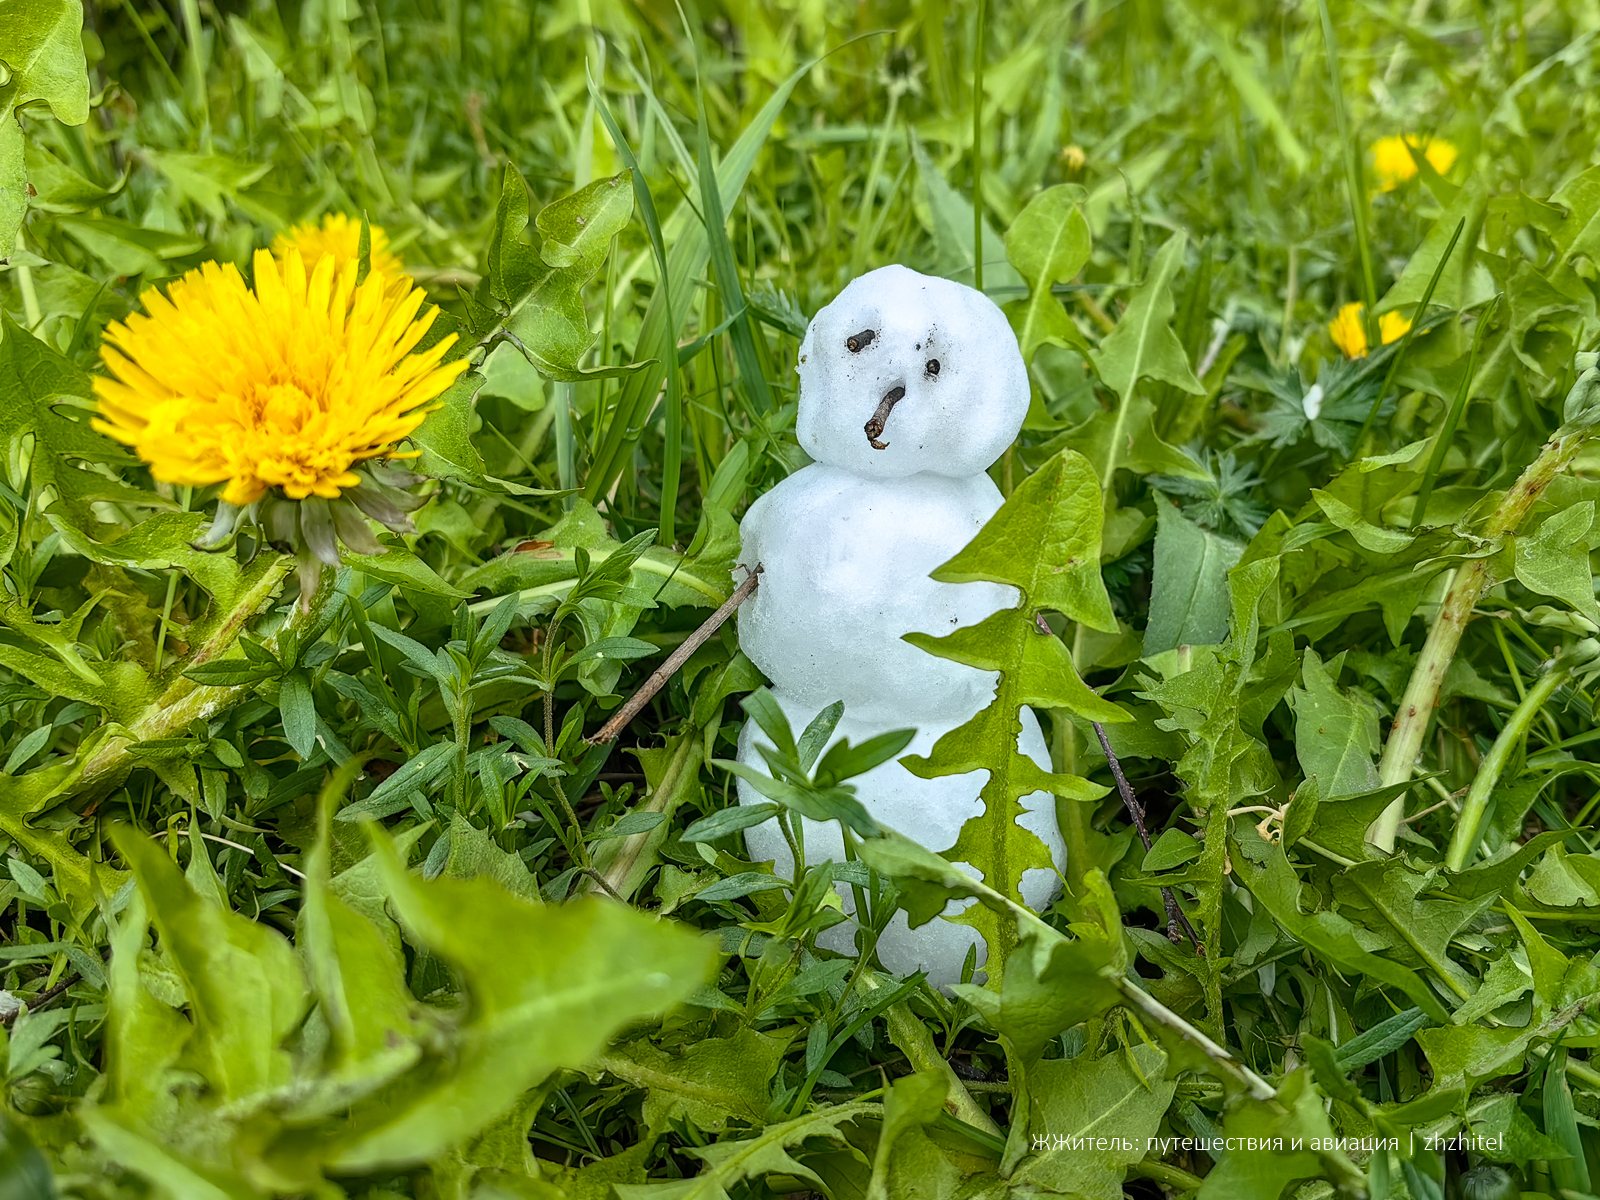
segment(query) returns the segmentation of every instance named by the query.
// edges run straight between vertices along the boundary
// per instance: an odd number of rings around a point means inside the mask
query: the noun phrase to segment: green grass
[[[0,831],[0,987],[30,1010],[8,1018],[0,1194],[79,1197],[435,1197],[1072,1195],[1468,1195],[1466,1172],[1500,1163],[1526,1195],[1588,1194],[1600,1169],[1600,1069],[1591,1064],[1600,891],[1594,726],[1595,395],[1580,354],[1600,348],[1595,15],[1580,5],[1441,1],[1208,6],[1187,0],[674,6],[607,0],[97,2],[82,17],[90,104],[82,111],[74,0],[0,0],[0,230],[29,182],[17,247],[0,273]],[[1071,852],[1063,901],[1041,915],[1007,905],[1007,878],[978,890],[1005,980],[955,997],[813,949],[833,892],[825,865],[778,882],[728,822],[741,703],[763,684],[725,626],[610,745],[584,741],[729,592],[738,516],[797,466],[795,356],[809,317],[855,275],[893,261],[981,286],[1014,316],[1036,389],[1025,430],[993,474],[1040,542],[1101,558],[1071,603],[1043,568],[989,554],[1061,638],[1054,707],[1037,704],[1064,784],[1058,809]],[[381,227],[477,367],[415,438],[431,499],[384,557],[352,557],[311,596],[272,547],[194,550],[218,489],[173,488],[84,423],[103,328],[206,260],[240,263],[291,225],[333,210]],[[925,854],[858,821],[860,863],[840,873],[876,921],[973,890]],[[1036,1151],[1034,1138],[1086,1131],[1135,1138],[1283,1137],[1283,1153]],[[1348,301],[1412,318],[1408,336],[1349,361],[1327,326]],[[1384,191],[1369,149],[1394,134],[1448,140],[1459,157]],[[799,745],[782,796],[854,819],[835,767]],[[1156,843],[1141,847],[1091,725],[1113,704],[1132,720],[1106,726]],[[1511,1149],[1438,1155],[1408,1136],[1466,1125]],[[1161,883],[1173,888],[1206,951],[1167,941]],[[1092,480],[1102,503],[1071,510],[1028,480]],[[1397,1152],[1313,1151],[1315,1138],[1399,1137]],[[1393,857],[1363,836],[1399,796]],[[541,239],[582,251],[540,261]]]

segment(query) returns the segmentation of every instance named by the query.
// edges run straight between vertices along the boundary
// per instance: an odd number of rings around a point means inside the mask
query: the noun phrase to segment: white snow
[[[738,613],[740,646],[765,673],[796,734],[825,706],[842,699],[847,709],[834,736],[856,743],[888,730],[915,727],[919,733],[904,753],[927,755],[938,737],[968,720],[992,700],[997,675],[934,656],[901,640],[911,630],[939,636],[980,621],[1017,601],[1015,589],[990,583],[938,584],[928,574],[963,548],[1000,506],[1001,496],[985,471],[1015,438],[1027,408],[1030,388],[1015,338],[1001,310],[972,288],[891,265],[857,278],[814,318],[800,349],[798,439],[815,461],[755,501],[741,523],[741,567],[764,566],[760,588]],[[964,821],[982,811],[983,771],[923,781],[892,761],[853,781],[860,799],[878,820],[937,851],[951,847]],[[884,966],[901,974],[923,967],[938,986],[956,981],[976,931],[938,919],[913,932],[899,913],[878,944]],[[1044,839],[1059,870],[1066,863],[1051,796],[1039,792],[1023,799],[1025,825]],[[793,863],[775,821],[747,832],[751,855],[786,875]],[[843,857],[838,826],[803,822],[808,861]],[[1055,872],[1033,870],[1023,880],[1024,897],[1037,909],[1048,903],[1059,883]],[[1048,770],[1046,746],[1033,714],[1023,709],[1019,748]],[[852,954],[854,923],[826,931],[818,944]],[[740,740],[740,760],[765,771],[749,722]],[[741,781],[742,804],[765,799]],[[841,887],[848,913],[853,898]]]

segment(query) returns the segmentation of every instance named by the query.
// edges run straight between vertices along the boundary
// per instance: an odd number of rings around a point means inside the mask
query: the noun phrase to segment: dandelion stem
[[[1410,780],[1445,677],[1482,590],[1495,582],[1489,558],[1476,558],[1457,568],[1403,694],[1380,763],[1380,784],[1387,786]],[[1529,513],[1537,497],[1565,469],[1591,435],[1588,429],[1558,431],[1507,493],[1481,533],[1486,540],[1495,541],[1515,532]],[[1384,852],[1392,852],[1404,812],[1403,794],[1381,813],[1368,831],[1367,840]]]
[[[193,720],[207,721],[255,694],[254,685],[206,686],[180,675],[129,726],[108,734],[83,762],[75,778],[62,794],[104,790],[123,779],[133,767],[132,747],[145,742],[179,735]],[[210,638],[190,657],[191,666],[218,659],[234,648],[246,625],[270,603],[296,563],[292,555],[278,555],[226,615]],[[309,607],[296,605],[282,628],[301,634],[316,626],[337,592],[335,572],[324,572],[322,584]],[[267,642],[274,650],[281,632]]]

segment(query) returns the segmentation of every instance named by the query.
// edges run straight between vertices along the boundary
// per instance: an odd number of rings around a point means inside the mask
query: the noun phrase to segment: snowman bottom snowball
[[[987,770],[923,780],[893,759],[852,780],[859,799],[877,821],[935,850],[954,845],[963,822],[984,812],[979,792],[987,779]],[[931,984],[943,988],[959,982],[969,950],[976,945],[978,968],[986,962],[986,947],[975,928],[943,919],[957,915],[974,901],[967,900],[948,903],[942,915],[916,929],[909,928],[905,912],[896,912],[878,939],[877,954],[885,969],[902,976],[924,969]],[[1038,791],[1022,798],[1023,813],[1017,822],[1044,841],[1056,870],[1035,868],[1022,873],[1022,899],[1040,912],[1059,895],[1067,855],[1050,794]],[[776,818],[746,831],[746,844],[752,862],[773,861],[776,874],[792,878],[794,861]],[[803,848],[808,862],[844,861],[843,837],[837,822],[818,822],[796,816],[789,818],[803,826]],[[857,927],[853,892],[843,884],[835,885],[850,919],[822,932],[816,940],[818,947],[853,957]],[[1033,711],[1022,708],[1018,750],[1049,771],[1047,744]],[[771,745],[753,721],[747,721],[740,735],[738,760],[765,771],[758,744]],[[855,744],[885,731],[880,723],[852,719],[847,710],[828,745],[846,738]],[[921,726],[903,754],[927,755],[940,736],[964,723],[964,719]],[[778,694],[774,695],[793,728],[802,729],[815,716]],[[742,779],[737,788],[741,806],[768,802]],[[976,878],[980,873],[968,863],[954,865]]]

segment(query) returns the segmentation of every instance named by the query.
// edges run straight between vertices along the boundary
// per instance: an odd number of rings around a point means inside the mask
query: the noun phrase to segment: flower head
[[[424,296],[420,289],[398,289],[376,270],[358,287],[356,262],[325,253],[310,271],[299,249],[290,248],[281,262],[265,251],[255,253],[253,290],[232,264],[206,263],[161,292],[152,289],[142,297],[146,312],[108,326],[100,355],[112,377],[95,380],[100,412],[95,428],[133,447],[158,480],[183,485],[225,484],[221,500],[233,506],[252,505],[274,488],[289,500],[332,499],[363,482],[353,468],[365,460],[392,456],[395,444],[418,428],[428,406],[469,366],[466,360],[441,361],[456,338],[448,336],[419,352],[416,348],[437,315],[437,308],[418,315]]]
[[[342,213],[326,213],[319,224],[301,223],[274,238],[271,252],[281,260],[292,250],[298,250],[309,269],[313,269],[323,256],[332,256],[338,265],[359,260],[361,223]],[[391,279],[407,279],[401,259],[388,250],[388,237],[381,227],[370,225],[369,263],[371,271]]]
[[[1418,174],[1414,153],[1419,150],[1435,172],[1442,175],[1447,173],[1458,157],[1458,151],[1453,144],[1442,139],[1436,139],[1425,142],[1416,135],[1395,136],[1379,138],[1371,147],[1373,171],[1379,190],[1389,191]]]
[[[1336,346],[1350,359],[1365,357],[1369,350],[1364,321],[1364,304],[1353,302],[1343,306],[1328,327],[1330,335]],[[1382,344],[1387,345],[1403,337],[1412,325],[1412,321],[1396,311],[1379,315],[1378,324]]]

